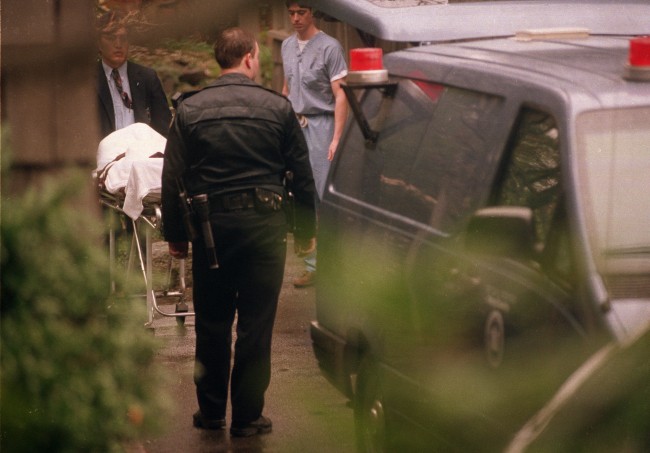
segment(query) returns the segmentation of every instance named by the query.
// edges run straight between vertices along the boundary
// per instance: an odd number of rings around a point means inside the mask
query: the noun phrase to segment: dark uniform
[[[255,83],[242,74],[225,74],[213,84],[182,101],[170,131],[164,157],[162,197],[164,239],[169,242],[183,242],[188,240],[183,224],[176,179],[181,176],[190,195],[209,194],[210,216],[219,268],[210,270],[203,238],[193,241],[193,292],[196,317],[196,362],[195,381],[201,414],[208,419],[223,419],[226,413],[231,357],[231,328],[237,311],[237,336],[231,384],[232,423],[248,423],[260,417],[264,403],[264,395],[270,380],[271,337],[286,258],[286,217],[278,202],[284,197],[283,180],[286,171],[294,172],[293,189],[296,202],[296,239],[313,237],[315,233],[315,191],[306,143],[294,112],[286,98]]]

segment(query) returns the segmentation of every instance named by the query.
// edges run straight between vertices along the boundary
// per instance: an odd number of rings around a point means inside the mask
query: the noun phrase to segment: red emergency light
[[[625,76],[627,79],[641,81],[650,81],[650,37],[642,37],[631,39],[629,43],[629,51],[628,64],[626,67],[626,71]]]
[[[382,59],[383,53],[381,48],[358,48],[350,50],[350,71],[378,70],[383,69],[383,64]]]
[[[388,81],[388,73],[383,67],[383,52],[381,48],[358,48],[350,50],[350,71],[346,79],[347,83],[382,83]]]
[[[629,62],[631,66],[646,66],[650,67],[650,37],[643,37],[641,38],[637,38],[630,40],[629,55]]]

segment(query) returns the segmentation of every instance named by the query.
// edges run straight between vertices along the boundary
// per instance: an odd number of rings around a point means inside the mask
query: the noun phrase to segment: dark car
[[[320,209],[316,319],[310,328],[315,352],[324,374],[353,401],[361,451],[391,450],[404,446],[431,451],[500,451],[586,357],[605,343],[624,340],[645,327],[650,319],[650,75],[650,62],[630,65],[630,48],[648,45],[641,36],[650,32],[648,2],[503,2],[395,7],[401,2],[325,0],[313,3],[321,11],[383,41],[408,41],[408,48],[384,56],[388,79],[367,83],[357,74],[345,87],[353,113],[336,155]]]
[[[549,400],[516,434],[506,449],[505,453],[536,452],[571,453],[579,451],[587,451],[592,453],[629,452],[650,452],[650,363],[650,328],[636,335],[618,343],[608,343],[587,359],[567,380]]]

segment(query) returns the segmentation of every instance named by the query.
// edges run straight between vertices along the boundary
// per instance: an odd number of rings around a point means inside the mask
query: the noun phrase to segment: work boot
[[[301,276],[294,279],[293,283],[295,288],[302,288],[312,286],[314,285],[316,276],[316,271],[305,271]]]
[[[258,419],[252,422],[242,424],[234,422],[233,423],[230,429],[231,436],[236,437],[248,437],[259,434],[263,434],[268,433],[272,431],[272,423],[270,419],[261,415]]]
[[[209,419],[203,416],[200,410],[193,414],[193,426],[197,428],[205,429],[210,430],[216,430],[224,428],[226,424],[225,419],[222,418],[218,419]]]

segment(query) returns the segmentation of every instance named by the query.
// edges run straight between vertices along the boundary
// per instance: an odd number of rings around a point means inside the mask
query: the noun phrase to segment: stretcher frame
[[[119,194],[113,194],[100,189],[100,203],[108,208],[110,213],[114,214],[123,215],[126,220],[131,222],[133,228],[129,254],[126,270],[127,277],[132,273],[133,263],[137,254],[137,261],[145,283],[146,293],[147,321],[144,326],[152,329],[156,313],[165,317],[175,317],[179,326],[183,326],[187,316],[195,316],[194,312],[189,311],[188,305],[184,302],[185,292],[187,290],[185,278],[185,259],[176,259],[170,256],[169,264],[167,270],[167,283],[165,289],[156,291],[153,286],[153,232],[161,227],[162,214],[160,200],[160,193],[149,193],[142,201],[144,209],[137,219],[130,218],[122,208],[124,197]],[[115,233],[115,222],[110,221],[109,233],[110,286],[112,293],[116,291],[115,279],[116,273],[117,251]],[[174,312],[168,312],[161,309],[158,304],[157,299],[159,297],[178,297]],[[171,278],[174,261],[178,261],[179,288],[171,289]],[[143,256],[140,234],[144,228],[145,244],[145,256]]]

